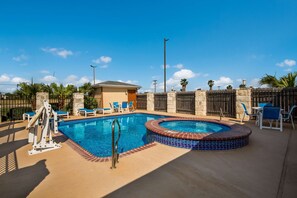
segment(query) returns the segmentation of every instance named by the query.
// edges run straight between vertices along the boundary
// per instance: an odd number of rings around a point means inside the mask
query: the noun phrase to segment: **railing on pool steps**
[[[114,168],[116,168],[116,163],[119,163],[118,159],[119,157],[118,148],[118,144],[120,137],[121,133],[121,129],[118,119],[115,119],[112,123],[112,164],[111,169]],[[116,123],[118,126],[118,136],[116,142],[115,139],[115,127]]]

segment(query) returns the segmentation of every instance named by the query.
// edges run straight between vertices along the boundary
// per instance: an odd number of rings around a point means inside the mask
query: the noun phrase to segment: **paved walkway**
[[[65,140],[61,140],[62,148],[54,151],[28,157],[27,151],[32,148],[27,142],[27,132],[25,128],[27,121],[12,123],[0,123],[0,197],[100,197],[104,196],[115,197],[297,197],[297,138],[296,131],[291,130],[291,125],[285,125],[284,132],[269,130],[260,131],[252,122],[245,124],[252,128],[253,132],[250,138],[250,144],[244,148],[226,151],[190,151],[186,149],[175,148],[159,144],[140,152],[121,158],[117,169],[111,171],[109,162],[98,163],[87,161],[66,144]]]

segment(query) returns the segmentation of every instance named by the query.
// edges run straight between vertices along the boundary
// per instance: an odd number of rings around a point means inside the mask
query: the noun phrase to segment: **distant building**
[[[136,107],[136,98],[137,90],[141,88],[141,86],[136,85],[132,84],[115,81],[107,81],[99,83],[98,83],[92,86],[95,88],[95,99],[97,100],[98,106],[98,107],[102,107],[107,108],[105,107],[110,107],[109,103],[115,102],[119,102],[120,103],[124,101],[133,101],[134,103],[134,107]]]

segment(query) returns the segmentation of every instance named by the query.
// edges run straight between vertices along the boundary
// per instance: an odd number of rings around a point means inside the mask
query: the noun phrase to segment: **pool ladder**
[[[112,123],[112,164],[111,169],[116,168],[116,163],[119,163],[118,159],[119,157],[118,148],[118,144],[120,137],[121,133],[121,129],[118,119],[115,119]],[[116,142],[115,139],[115,127],[116,123],[118,126],[118,136]]]

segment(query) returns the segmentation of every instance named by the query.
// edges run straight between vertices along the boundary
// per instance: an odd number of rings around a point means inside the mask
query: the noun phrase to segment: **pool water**
[[[111,132],[112,134],[111,126],[114,119],[117,118],[120,124],[121,128],[121,136],[119,142],[118,148],[118,152],[121,153],[137,148],[149,143],[147,139],[145,124],[148,120],[163,118],[164,116],[155,115],[147,114],[127,114],[129,115],[112,116],[103,118],[99,118],[80,120],[63,122],[59,123],[59,130],[69,138],[94,155],[98,157],[106,157],[111,156]],[[115,136],[117,139],[118,133],[118,128],[116,124],[115,131]]]
[[[213,133],[218,132],[222,132],[230,130],[230,127],[229,127],[225,125],[209,122],[199,121],[194,121],[183,120],[179,121],[170,121],[162,122],[161,121],[160,126],[167,129],[181,132],[198,133],[209,133],[209,132]]]

